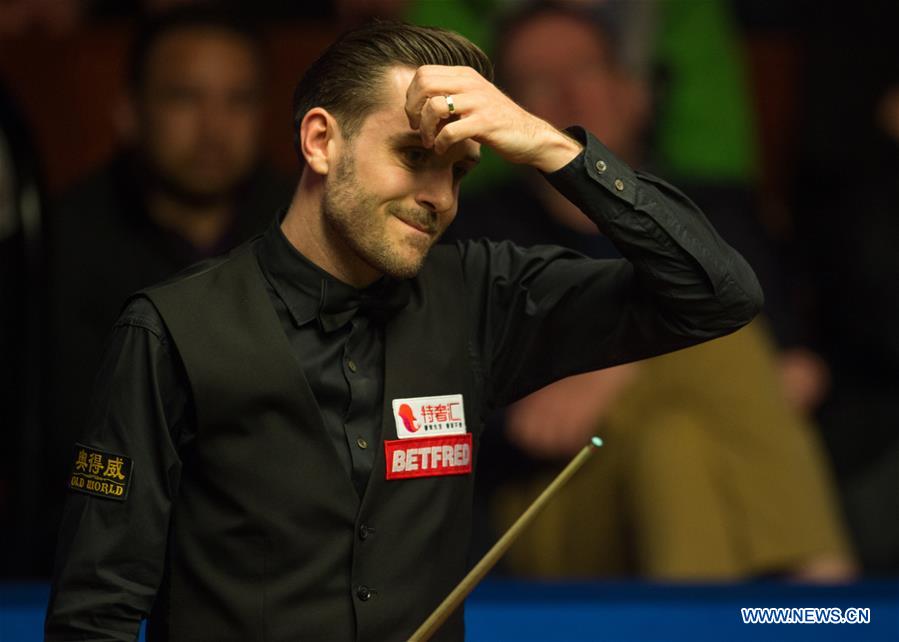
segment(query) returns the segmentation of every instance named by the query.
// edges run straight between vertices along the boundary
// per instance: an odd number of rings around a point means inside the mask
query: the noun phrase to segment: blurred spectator
[[[0,522],[5,526],[0,531],[0,574],[23,574],[25,569],[16,553],[29,536],[28,526],[33,523],[36,506],[27,500],[28,481],[34,463],[41,460],[38,438],[38,402],[36,397],[40,346],[39,342],[41,275],[41,232],[44,200],[38,163],[27,124],[9,95],[0,87],[0,365],[0,438],[7,452],[12,454],[0,468]]]
[[[62,196],[50,222],[49,271],[51,301],[47,397],[45,401],[47,433],[47,475],[43,477],[46,513],[39,550],[50,551],[64,487],[65,464],[84,420],[93,377],[98,367],[102,343],[128,293],[166,278],[195,261],[221,253],[262,230],[289,200],[291,186],[260,163],[263,72],[257,35],[239,15],[206,6],[186,6],[155,16],[136,36],[130,62],[129,94],[117,122],[123,136],[122,149],[103,167]],[[42,571],[50,570],[47,554]]]
[[[786,403],[777,374],[772,343],[763,326],[757,323],[732,336],[657,359],[566,379],[512,405],[504,414],[506,442],[496,441],[499,431],[486,431],[480,457],[493,458],[481,480],[499,486],[492,514],[504,528],[548,480],[547,465],[534,460],[564,457],[575,452],[600,425],[609,446],[512,550],[507,564],[512,571],[545,576],[638,574],[667,579],[705,578],[734,579],[775,573],[830,580],[850,577],[854,568],[814,433]],[[549,3],[518,11],[506,21],[498,39],[497,70],[506,90],[528,110],[558,125],[580,123],[597,135],[614,153],[634,166],[641,163],[651,103],[645,83],[622,68],[608,34],[588,13],[563,5]],[[490,190],[477,199],[463,203],[451,233],[456,237],[486,236],[525,244],[559,243],[595,257],[614,256],[614,249],[581,212],[535,177],[528,176]]]
[[[507,568],[512,572],[542,577],[637,576],[659,580],[736,580],[782,575],[805,581],[833,581],[851,578],[852,567],[846,535],[838,517],[835,495],[814,430],[789,409],[778,389],[773,348],[764,327],[756,323],[712,343],[642,362],[622,385],[622,373],[615,373],[604,403],[592,422],[607,444],[543,513],[508,555]],[[535,437],[555,417],[557,430],[562,433],[572,407],[582,406],[569,386],[558,391],[544,389],[523,405],[509,409],[507,430],[518,432],[533,425]],[[530,478],[499,484],[490,509],[498,532],[513,522],[559,470],[545,466]],[[558,451],[528,437],[526,451],[536,456]],[[581,395],[598,386],[580,382]],[[568,405],[567,413],[555,411]]]

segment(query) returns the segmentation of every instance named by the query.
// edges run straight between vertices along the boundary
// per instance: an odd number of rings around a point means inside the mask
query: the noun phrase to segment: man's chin
[[[411,279],[418,275],[423,265],[425,257],[421,257],[421,259],[413,262],[406,261],[402,262],[398,261],[387,266],[382,270],[386,275],[399,280]]]
[[[402,255],[393,251],[390,256],[378,261],[377,269],[384,274],[393,278],[403,280],[413,278],[419,273],[426,259],[430,246],[421,250],[408,248]]]

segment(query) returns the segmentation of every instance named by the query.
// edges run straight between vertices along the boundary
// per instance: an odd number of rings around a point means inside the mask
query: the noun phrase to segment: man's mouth
[[[408,226],[417,231],[429,235],[433,234],[433,232],[419,225],[413,223],[405,219],[397,217],[401,221]]]
[[[437,228],[435,224],[431,222],[422,221],[422,220],[406,216],[404,216],[394,213],[394,216],[410,227],[418,231],[431,236],[437,233]]]

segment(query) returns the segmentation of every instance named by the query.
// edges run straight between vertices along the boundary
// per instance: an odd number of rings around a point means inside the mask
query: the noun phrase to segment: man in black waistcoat
[[[729,333],[755,317],[763,298],[751,269],[715,232],[689,199],[658,179],[632,171],[581,127],[561,132],[523,110],[493,86],[491,65],[482,52],[456,33],[398,23],[379,23],[345,34],[306,72],[293,97],[298,152],[304,166],[294,200],[262,237],[130,299],[114,329],[95,393],[89,428],[73,451],[67,503],[46,625],[47,639],[131,640],[145,616],[153,640],[395,640],[406,639],[464,575],[469,538],[474,466],[485,413],[562,377],[667,352]],[[597,261],[554,246],[524,250],[509,243],[469,242],[431,248],[455,216],[460,180],[478,160],[481,143],[507,160],[537,168],[598,225],[628,259]],[[458,640],[465,634],[461,610],[448,620],[435,639]]]

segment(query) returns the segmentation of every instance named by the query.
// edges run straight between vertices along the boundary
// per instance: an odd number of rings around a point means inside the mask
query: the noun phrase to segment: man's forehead
[[[407,90],[415,73],[414,67],[397,66],[388,69],[381,80],[381,88],[371,88],[380,94],[381,106],[373,110],[368,116],[366,125],[381,135],[385,135],[390,142],[397,145],[421,145],[421,139],[419,131],[411,129],[405,109]],[[480,158],[480,144],[469,139],[462,142],[466,150],[466,155],[476,162]]]
[[[400,97],[404,102],[406,92],[416,72],[415,68],[403,65],[397,65],[387,69],[384,74],[383,82],[391,87]]]
[[[231,56],[244,56],[248,59],[255,59],[255,52],[251,43],[241,36],[224,28],[213,26],[193,26],[176,29],[162,35],[152,46],[147,54],[147,61],[154,61],[158,58],[184,57],[189,51],[188,59],[201,55],[221,56],[223,50],[227,50]]]
[[[261,79],[260,63],[250,43],[239,35],[223,28],[202,26],[177,29],[165,34],[151,47],[143,64],[144,80],[187,81],[202,77],[220,81],[258,84]]]
[[[391,127],[391,134],[406,130],[411,131],[405,111],[406,92],[416,71],[412,68],[403,66],[396,66],[386,70],[381,78],[374,82],[371,91],[378,101],[378,106],[370,112],[368,118],[380,127]]]

